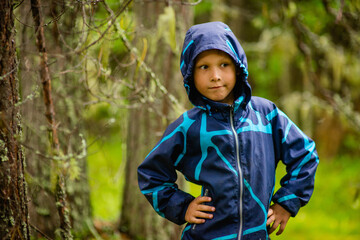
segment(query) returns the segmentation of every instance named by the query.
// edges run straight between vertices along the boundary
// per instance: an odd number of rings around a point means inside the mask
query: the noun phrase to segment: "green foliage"
[[[88,129],[88,131],[91,135],[104,137],[112,134],[113,133],[125,134],[126,130],[125,128],[126,124],[126,118],[123,117],[126,116],[127,110],[114,107],[114,106],[108,103],[103,102],[103,103],[96,104],[89,106],[87,110],[84,114],[85,123]],[[92,126],[97,126],[96,128]]]
[[[69,162],[69,169],[68,174],[70,179],[73,180],[79,179],[80,174],[81,170],[79,166],[78,161],[77,162],[76,158],[71,158]]]
[[[289,30],[276,27],[264,29],[261,34],[258,42],[252,43],[244,43],[243,45],[248,57],[249,77],[250,84],[254,87],[254,94],[269,99],[276,99],[289,91],[289,88],[282,91],[282,89],[291,84],[289,80],[290,76],[289,67],[290,69],[290,64],[294,64],[296,60],[296,57],[299,53],[293,36]],[[286,43],[286,49],[282,46]]]
[[[170,6],[164,9],[164,13],[160,14],[158,20],[157,27],[158,31],[158,35],[157,38],[163,38],[165,41],[171,48],[173,52],[177,51],[176,38],[176,22],[175,13],[174,9]]]
[[[330,16],[326,13],[323,5],[321,1],[305,1],[296,5],[298,9],[300,16],[301,19],[307,27],[309,27],[313,32],[317,33],[322,34],[326,33],[326,28],[328,24],[331,20]]]
[[[124,167],[125,163],[124,159],[125,153],[125,147],[124,143],[120,141],[116,135],[105,140],[106,142],[97,141],[89,148],[88,165],[89,180],[91,191],[91,201],[93,209],[93,214],[95,219],[99,219],[111,221],[116,221],[119,217],[121,206],[122,192],[124,181]]]
[[[0,139],[0,160],[1,162],[5,162],[9,160],[7,154],[8,156],[8,150],[4,141]]]
[[[211,0],[203,0],[202,2],[194,7],[194,11],[195,17],[198,16],[203,15],[207,15],[211,14],[211,12],[213,8],[213,1]]]

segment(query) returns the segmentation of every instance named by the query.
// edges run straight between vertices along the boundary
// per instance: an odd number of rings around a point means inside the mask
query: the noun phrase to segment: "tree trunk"
[[[21,110],[23,118],[23,122],[24,140],[26,156],[26,171],[28,182],[29,209],[30,223],[36,230],[31,233],[34,239],[46,236],[49,238],[56,239],[55,232],[59,225],[59,218],[58,214],[53,214],[57,211],[53,187],[51,183],[51,162],[45,155],[50,147],[49,139],[46,137],[47,133],[43,126],[47,126],[47,121],[44,115],[44,101],[39,97],[41,90],[38,72],[33,70],[38,70],[38,66],[39,58],[36,47],[33,41],[30,42],[29,39],[34,39],[34,30],[23,24],[18,24],[18,35],[21,42],[19,45],[19,75],[22,98],[25,99],[29,96],[32,96],[31,101],[26,101],[21,104]],[[21,22],[32,22],[31,9],[30,1],[25,1],[18,7],[18,17]]]
[[[31,0],[31,9],[35,25],[36,41],[40,57],[40,76],[43,87],[43,93],[46,110],[45,116],[50,127],[49,133],[50,133],[52,147],[53,149],[51,155],[61,157],[62,153],[61,153],[55,118],[55,112],[52,97],[51,81],[48,63],[48,59],[45,42],[44,27],[43,25],[40,0]],[[64,167],[65,163],[61,161],[59,164],[59,169],[56,174],[56,191],[55,189],[56,204],[60,220],[60,232],[62,239],[72,239],[71,228],[67,198],[66,193],[66,185],[65,179],[66,175]]]
[[[74,235],[80,235],[86,233],[92,215],[90,199],[90,189],[88,181],[87,169],[86,146],[85,140],[81,134],[85,132],[82,120],[83,103],[87,100],[85,88],[78,87],[81,85],[81,78],[72,72],[79,61],[79,57],[67,53],[63,43],[67,44],[74,41],[74,30],[77,29],[76,23],[81,11],[82,5],[75,2],[72,11],[68,11],[68,15],[63,16],[62,20],[59,25],[55,20],[52,30],[53,41],[48,41],[49,45],[51,44],[52,54],[56,56],[57,68],[52,70],[57,72],[60,84],[56,91],[60,94],[56,96],[59,99],[65,98],[65,101],[57,101],[58,117],[66,131],[62,132],[59,140],[63,147],[64,154],[67,155],[73,154],[75,163],[79,168],[79,172],[75,179],[69,179],[66,183],[66,194],[70,210],[70,217],[72,228]],[[52,0],[51,8],[49,12],[51,18],[56,19],[65,9],[65,3],[56,0]],[[78,33],[75,37],[79,37],[82,33]],[[60,34],[64,38],[60,42]],[[60,73],[68,71],[70,73],[62,74]],[[83,68],[80,65],[79,69]],[[78,143],[83,142],[83,144]]]
[[[147,101],[141,105],[141,107],[129,110],[127,148],[127,156],[125,184],[122,205],[120,225],[120,230],[137,239],[145,239],[149,240],[164,239],[180,239],[180,227],[157,215],[145,198],[140,192],[137,182],[137,167],[160,138],[168,123],[180,114],[171,107],[171,102],[167,96],[156,90],[153,102]],[[157,28],[156,28],[159,15],[164,13],[165,3],[159,2],[143,2],[141,3],[135,3],[134,7],[138,25],[142,29],[137,29],[140,34],[135,37],[139,42],[144,43],[144,38],[149,45],[148,51],[145,61],[152,69],[168,92],[180,98],[178,89],[183,89],[179,71],[179,51],[174,51],[164,39],[157,39],[155,35]],[[186,31],[192,18],[188,7],[180,4],[180,2],[175,1],[173,6],[176,16],[177,35],[182,36],[177,39],[178,49],[182,46],[182,41]],[[143,87],[147,91],[154,85],[152,76],[147,76],[139,71],[134,78],[137,87]],[[139,103],[140,100],[135,97],[129,104]],[[143,49],[145,45],[141,45],[138,49]],[[186,94],[184,89],[182,97]],[[135,88],[133,95],[137,90]]]
[[[30,239],[30,234],[28,220],[28,214],[26,184],[24,177],[24,157],[21,145],[19,143],[22,134],[21,123],[21,117],[18,106],[15,105],[19,102],[18,91],[18,84],[16,76],[17,68],[15,40],[15,34],[13,8],[13,3],[9,0],[5,0],[0,2],[0,101],[0,217],[0,239]]]
[[[68,171],[74,167],[79,171],[74,178],[67,173],[66,186],[66,198],[70,211],[69,216],[73,234],[75,238],[80,238],[88,232],[88,225],[91,221],[91,211],[87,173],[85,140],[81,135],[84,131],[81,116],[85,99],[86,90],[80,87],[81,76],[81,68],[78,64],[80,56],[66,53],[74,41],[77,46],[76,38],[83,35],[77,32],[76,20],[79,16],[79,9],[80,3],[69,4],[65,12],[65,2],[53,0],[51,5],[43,4],[43,15],[46,23],[52,22],[47,25],[37,24],[44,28],[44,36],[47,40],[48,63],[56,62],[56,64],[45,64],[50,74],[49,78],[57,77],[57,81],[52,82],[53,105],[56,110],[56,122],[60,124],[58,129],[58,138],[63,156],[75,156],[71,159],[65,160],[69,163]],[[18,26],[21,42],[19,46],[21,90],[22,95],[26,98],[30,97],[29,101],[25,101],[21,106],[24,122],[24,142],[27,152],[27,172],[29,188],[29,206],[30,222],[37,230],[32,232],[34,238],[47,236],[49,238],[59,238],[59,231],[60,219],[58,214],[53,214],[57,212],[56,190],[54,184],[56,180],[56,162],[49,158],[52,143],[47,137],[49,123],[44,116],[45,109],[44,100],[38,96],[41,89],[41,84],[37,70],[45,66],[39,64],[40,60],[37,47],[32,39],[39,38],[39,32],[21,23],[32,22],[30,1],[25,1],[18,8]]]

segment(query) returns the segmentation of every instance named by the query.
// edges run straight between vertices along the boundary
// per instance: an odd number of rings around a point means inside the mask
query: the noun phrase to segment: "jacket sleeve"
[[[281,187],[275,194],[272,199],[274,202],[279,204],[291,213],[293,217],[297,214],[300,208],[308,202],[312,194],[314,188],[315,174],[319,160],[315,147],[315,143],[300,130],[282,111],[277,108],[275,108],[272,122],[277,161],[281,160],[286,166],[286,175],[280,180]]]
[[[194,198],[193,196],[179,189],[176,183],[177,175],[174,165],[174,163],[178,157],[182,155],[185,136],[181,130],[181,126],[176,128],[172,123],[165,132],[163,137],[149,154],[138,168],[138,182],[141,192],[142,192],[158,214],[179,225],[185,223],[185,215],[188,205]]]

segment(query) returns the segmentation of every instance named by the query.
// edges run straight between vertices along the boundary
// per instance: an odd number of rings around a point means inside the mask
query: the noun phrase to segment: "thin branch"
[[[340,8],[336,16],[336,23],[339,23],[341,20],[343,15],[343,11],[344,5],[344,3],[345,5],[344,0],[340,0],[341,6],[340,4]]]
[[[132,1],[133,0],[127,0],[127,1],[123,3],[123,4],[119,9],[116,14],[111,20],[108,26],[98,39],[94,41],[85,47],[79,50],[75,51],[77,54],[82,52],[86,50],[97,43],[98,42],[104,37],[109,30],[114,24],[115,23],[117,18],[119,17],[122,12],[124,12],[127,7]]]
[[[160,80],[156,75],[152,69],[143,61],[139,53],[138,52],[137,48],[133,47],[130,42],[125,35],[123,31],[119,30],[121,38],[124,44],[128,51],[132,53],[136,60],[140,68],[142,68],[144,72],[148,74],[155,83],[158,88],[164,95],[168,97],[175,108],[176,110],[181,112],[185,109],[181,106],[175,96],[168,92],[166,88],[162,85]]]
[[[85,26],[87,25],[86,22],[86,15],[85,6],[83,3],[81,9],[82,18],[83,22],[82,29],[81,33],[82,33],[80,37],[79,42],[76,48],[75,47],[75,51],[78,51],[83,44],[84,43],[85,43],[87,39],[89,34],[88,35],[88,31],[85,31]]]
[[[34,225],[30,223],[30,227],[32,228],[37,232],[43,237],[48,240],[54,240],[48,236],[44,233],[38,228]]]
[[[16,63],[16,66],[10,71],[1,76],[0,77],[0,81],[1,81],[6,78],[11,74],[18,69],[18,63]]]
[[[169,4],[170,1],[172,5],[173,4],[177,4],[186,5],[194,6],[199,4],[203,1],[202,0],[198,0],[195,2],[189,2],[184,0],[178,1],[161,0],[142,0],[142,2],[162,2],[168,4]]]
[[[44,99],[45,104],[46,108],[46,115],[48,122],[51,126],[52,138],[52,142],[53,146],[58,153],[60,151],[59,142],[56,129],[55,115],[53,102],[51,92],[51,81],[50,74],[48,66],[48,58],[45,43],[44,29],[42,26],[42,18],[40,10],[40,0],[31,0],[31,7],[34,21],[36,26],[35,31],[37,42],[36,40],[38,50],[40,54],[41,61],[41,65],[40,74],[43,87]]]
[[[203,1],[201,0],[199,0],[193,3],[184,1],[185,0],[181,0],[181,4],[184,5],[189,5],[194,6],[199,4]]]
[[[14,8],[14,10],[21,5],[24,1],[25,0],[21,0],[21,2],[20,2],[16,4],[15,4],[13,8]]]

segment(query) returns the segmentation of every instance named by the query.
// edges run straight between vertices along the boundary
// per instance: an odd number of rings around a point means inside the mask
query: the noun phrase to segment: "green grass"
[[[344,158],[339,158],[328,162],[320,159],[320,164],[316,176],[314,193],[309,203],[301,209],[295,218],[291,218],[287,225],[285,232],[279,236],[272,235],[271,239],[290,239],[296,240],[329,239],[344,239],[351,240],[360,239],[360,211],[359,200],[354,198],[360,183],[360,161],[356,159]],[[277,179],[280,180],[280,176],[285,172],[284,167],[280,166]]]
[[[296,240],[329,239],[356,240],[360,239],[360,200],[355,198],[357,192],[360,187],[360,163],[359,158],[351,158],[341,157],[330,161],[320,159],[320,164],[317,172],[315,184],[315,191],[308,205],[302,208],[296,217],[290,219],[284,233],[279,236],[272,234],[270,239],[275,240],[287,239]],[[100,219],[106,221],[113,222],[117,221],[120,213],[121,199],[124,174],[124,169],[123,158],[125,150],[125,145],[120,142],[120,140],[114,140],[102,145],[99,143],[94,144],[89,150],[89,175],[91,190],[91,198],[93,209],[95,219]],[[191,183],[187,188],[192,195],[199,196],[201,187],[192,184]],[[281,177],[285,172],[284,165],[279,165],[277,173],[277,181],[280,181]]]

